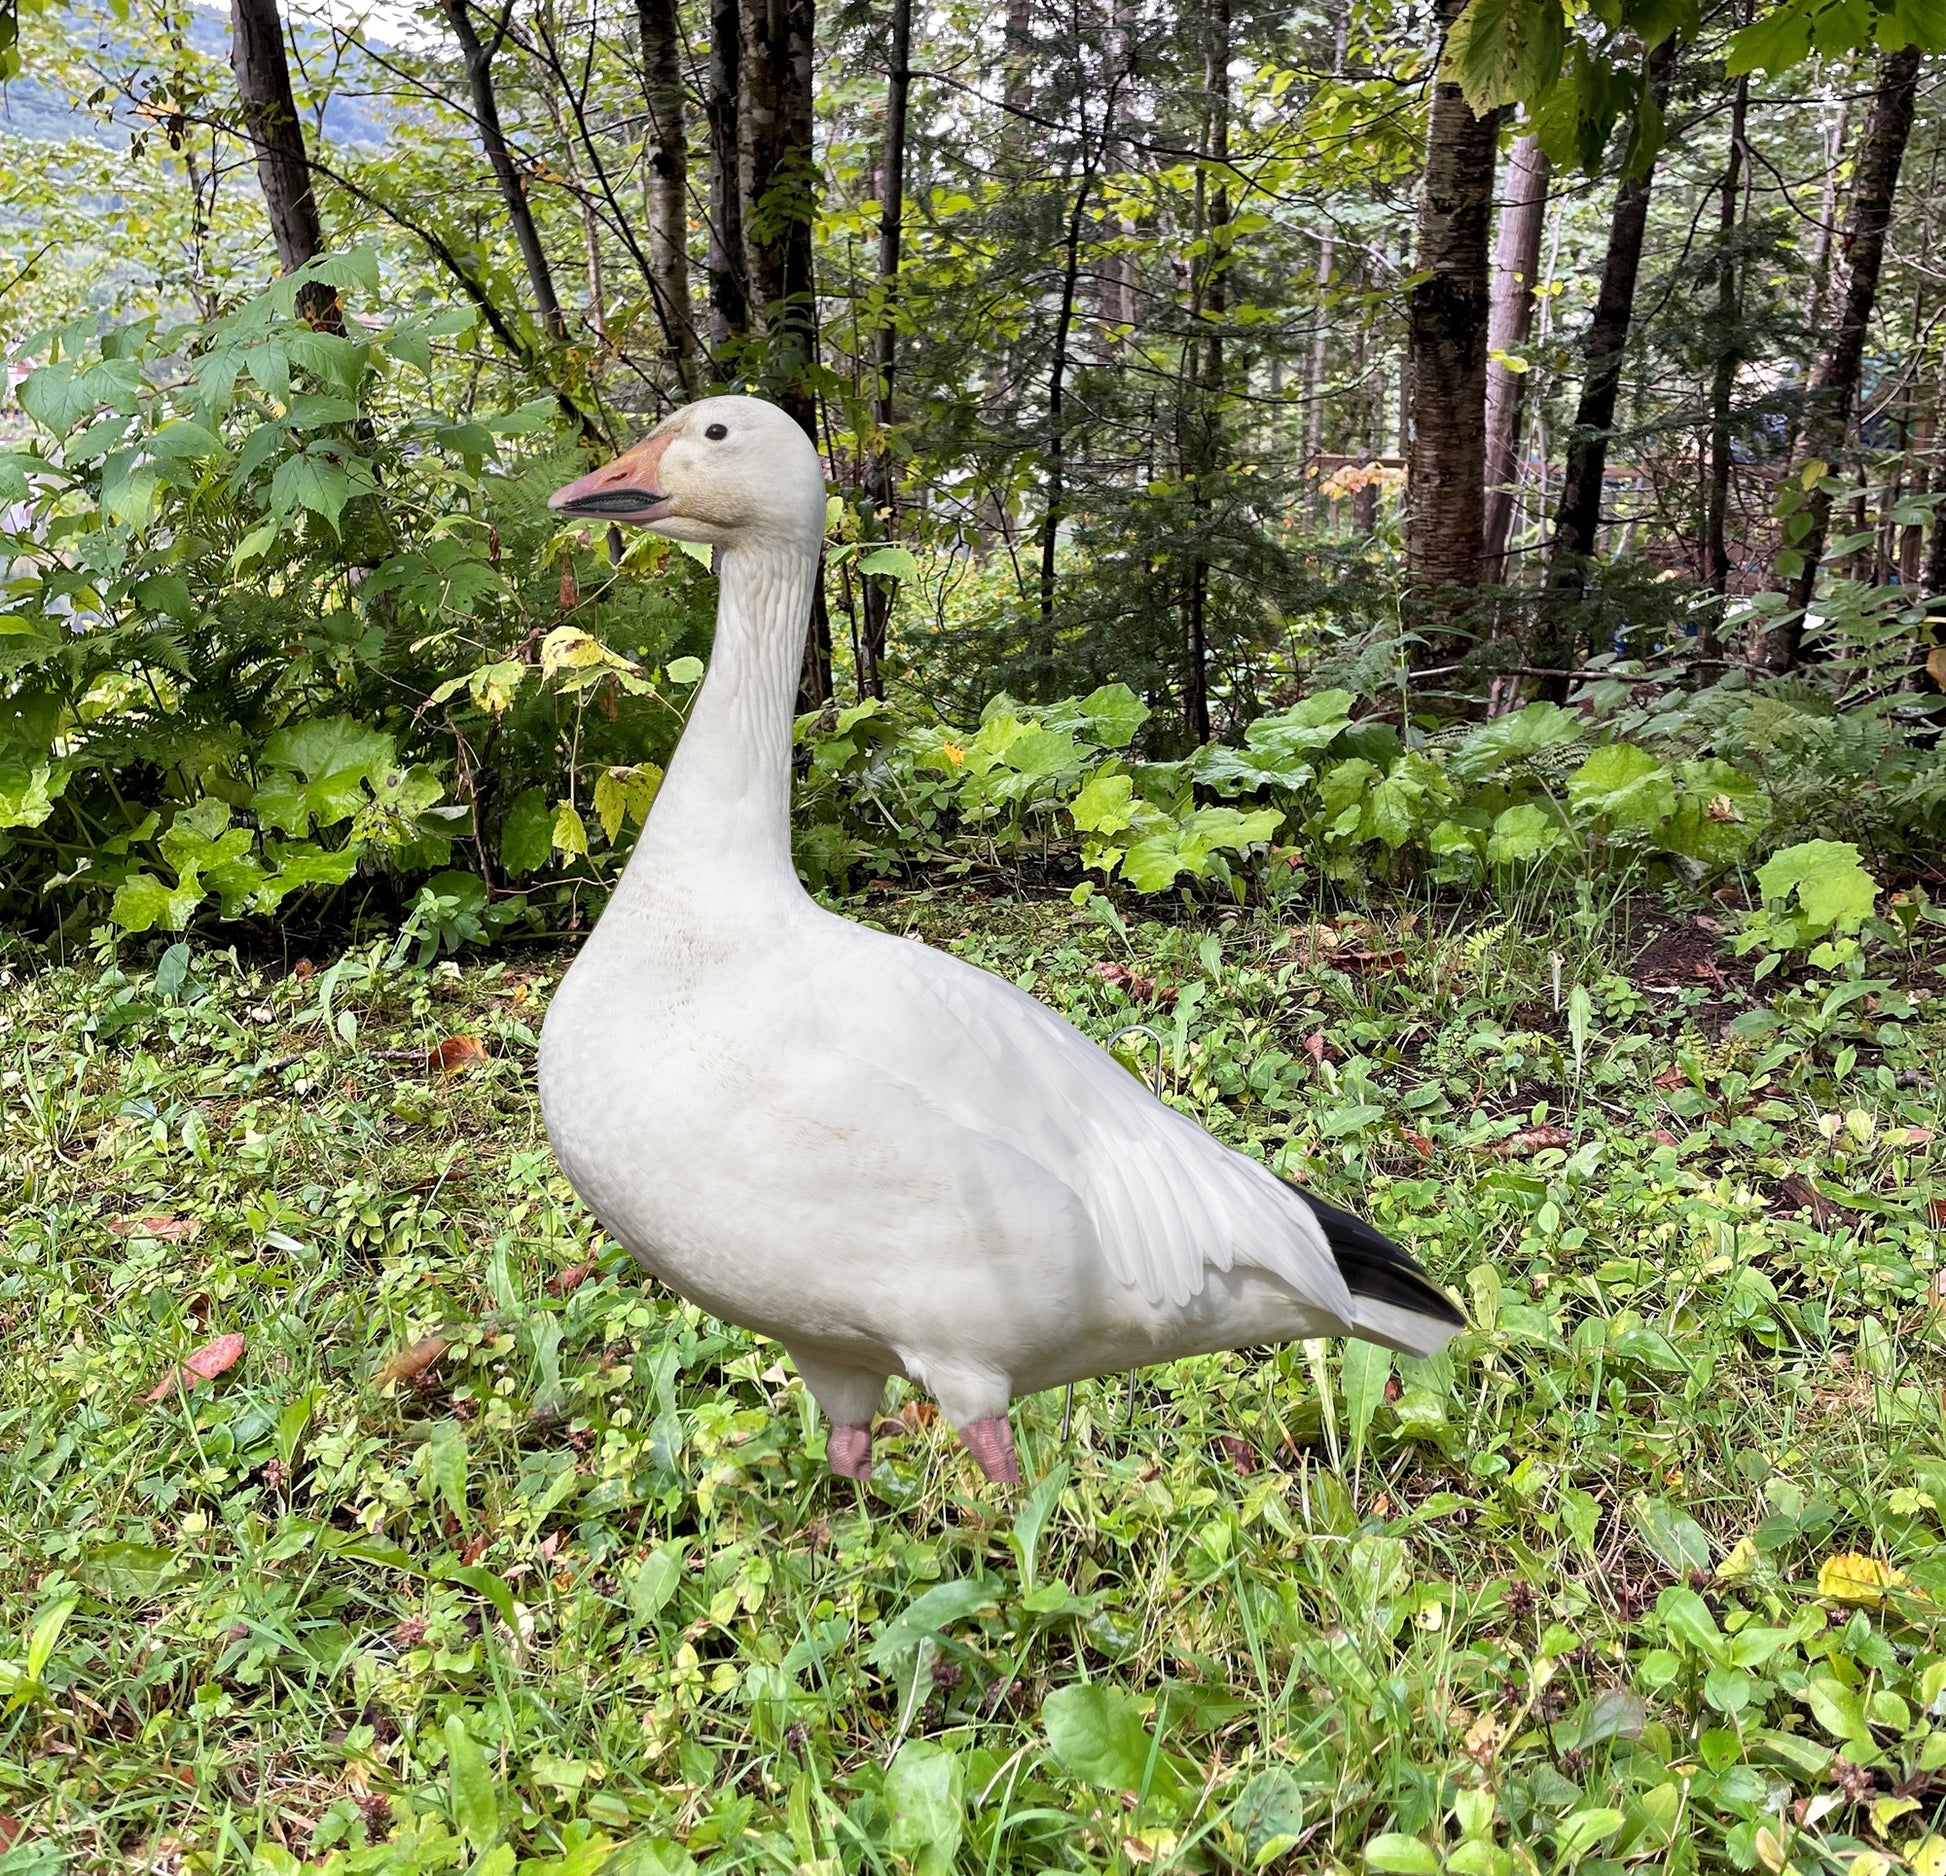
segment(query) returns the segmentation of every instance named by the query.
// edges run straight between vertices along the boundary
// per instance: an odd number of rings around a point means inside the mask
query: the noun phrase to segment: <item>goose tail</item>
[[[1307,1191],[1301,1195],[1323,1231],[1352,1299],[1352,1333],[1416,1358],[1434,1355],[1467,1324],[1463,1313],[1404,1249],[1357,1216],[1334,1207]]]

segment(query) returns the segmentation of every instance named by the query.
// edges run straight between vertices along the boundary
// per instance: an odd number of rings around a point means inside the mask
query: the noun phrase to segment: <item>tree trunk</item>
[[[442,12],[461,48],[474,117],[483,148],[511,222],[544,330],[555,340],[566,340],[569,331],[523,181],[509,150],[501,123],[491,66],[510,25],[513,0],[506,0],[506,9],[495,23],[491,44],[482,42],[469,11],[470,0],[440,0]]]
[[[1197,521],[1188,544],[1190,560],[1184,610],[1185,644],[1184,719],[1191,744],[1202,745],[1211,738],[1208,674],[1209,529],[1210,494],[1207,482],[1220,461],[1225,369],[1223,319],[1227,309],[1228,234],[1230,203],[1226,167],[1229,155],[1231,23],[1229,0],[1210,0],[1205,80],[1208,117],[1205,147],[1215,187],[1207,196],[1205,282],[1198,310],[1209,327],[1189,401],[1190,465]],[[1200,175],[1197,194],[1204,194]]]
[[[302,127],[296,107],[281,18],[276,0],[232,0],[231,57],[246,133],[253,149],[261,188],[283,271],[288,275],[298,271],[323,251],[324,241]],[[312,281],[299,294],[297,311],[314,325],[337,333],[343,330],[342,313],[334,289]]]
[[[740,16],[738,0],[711,0],[707,114],[710,137],[710,215],[708,253],[712,345],[719,353],[748,329],[748,295],[743,273],[743,245],[739,175]]]
[[[1428,591],[1474,585],[1482,573],[1484,431],[1489,293],[1488,244],[1498,129],[1496,113],[1476,118],[1457,84],[1440,81],[1433,86],[1414,270],[1424,277],[1411,289],[1407,319],[1412,398],[1408,471],[1407,564],[1412,583]],[[1463,0],[1438,0],[1442,40],[1463,8]],[[1449,646],[1427,646],[1441,657]]]
[[[898,347],[898,294],[901,259],[907,107],[910,82],[912,0],[892,0],[884,141],[881,168],[881,205],[878,271],[881,301],[874,414],[876,430],[871,487],[877,538],[891,540],[896,534],[897,476],[889,438],[894,419],[894,386]],[[897,580],[882,575],[866,577],[864,592],[865,627],[860,649],[859,689],[863,696],[884,697],[882,667]]]
[[[1536,299],[1540,251],[1548,199],[1550,162],[1534,135],[1522,135],[1512,147],[1496,239],[1487,341],[1489,354],[1517,354],[1530,335]],[[1511,570],[1506,559],[1519,476],[1519,445],[1527,374],[1493,363],[1490,355],[1487,373],[1485,422],[1483,576],[1493,583],[1505,583]]]
[[[1057,543],[1065,502],[1065,396],[1071,332],[1080,272],[1080,235],[1094,181],[1093,156],[1084,128],[1084,166],[1068,220],[1061,291],[1050,364],[1047,400],[1046,488],[1041,530],[1039,582],[1039,623],[1033,651],[1044,663],[1052,659]]]
[[[686,391],[696,390],[696,339],[689,284],[687,240],[687,152],[681,60],[682,43],[676,0],[636,0],[647,120],[647,209],[651,287],[674,364]]]
[[[1329,327],[1326,298],[1335,275],[1335,221],[1327,220],[1319,241],[1312,341],[1306,367],[1303,458],[1304,471],[1315,480],[1325,432],[1325,388],[1327,381]],[[1349,2],[1335,6],[1332,74],[1335,78],[1343,75],[1348,40]],[[1323,514],[1321,492],[1314,503],[1314,513]]]
[[[1842,282],[1834,280],[1828,331],[1808,384],[1802,433],[1793,466],[1832,461],[1846,446],[1856,404],[1866,339],[1875,304],[1885,242],[1914,111],[1921,56],[1916,46],[1880,55],[1874,89],[1858,153],[1842,245]],[[1812,597],[1830,522],[1831,496],[1813,486],[1793,522],[1805,519],[1789,549],[1802,557],[1794,574],[1786,573],[1793,608],[1767,632],[1759,626],[1752,633],[1751,660],[1775,671],[1787,671],[1797,663],[1802,637],[1802,611]]]
[[[740,0],[739,88],[737,112],[739,208],[743,271],[752,322],[764,341],[758,378],[762,390],[793,416],[816,446],[821,444],[814,379],[818,334],[813,274],[812,234],[817,205],[817,175],[813,142],[812,86],[815,27],[814,0]],[[829,620],[821,577],[814,591],[813,614],[799,698],[801,709],[817,708],[832,697]]]
[[[1704,535],[1705,577],[1718,598],[1726,597],[1731,569],[1727,540],[1728,499],[1734,467],[1730,417],[1736,382],[1743,360],[1741,329],[1743,299],[1738,244],[1741,212],[1743,162],[1749,94],[1748,75],[1739,79],[1733,108],[1729,152],[1720,194],[1717,257],[1717,351],[1712,374],[1708,480],[1705,502]],[[1718,654],[1717,613],[1706,606],[1699,614],[1696,653],[1699,669],[1715,663]]]

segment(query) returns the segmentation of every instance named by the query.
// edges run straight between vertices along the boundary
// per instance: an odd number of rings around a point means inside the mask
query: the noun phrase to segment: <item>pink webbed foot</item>
[[[829,1430],[827,1448],[829,1467],[833,1474],[861,1481],[869,1478],[871,1467],[872,1435],[870,1426],[852,1425],[833,1425]]]
[[[1019,1484],[1021,1475],[1008,1418],[1003,1415],[970,1423],[960,1430],[961,1441],[971,1453],[988,1479],[1002,1484]]]

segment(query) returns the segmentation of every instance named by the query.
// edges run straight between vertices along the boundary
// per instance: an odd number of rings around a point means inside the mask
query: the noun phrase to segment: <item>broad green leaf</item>
[[[192,871],[171,888],[146,872],[136,872],[123,881],[114,894],[110,916],[117,925],[132,933],[158,929],[177,931],[186,929],[197,905],[205,896],[202,882]]]
[[[682,1546],[673,1543],[659,1546],[640,1565],[629,1587],[628,1604],[631,1617],[637,1624],[652,1620],[670,1600],[681,1580],[683,1569]]]
[[[1088,724],[1094,741],[1107,748],[1126,748],[1150,714],[1148,707],[1125,683],[1111,683],[1097,688],[1081,701],[1080,710]]]
[[[1048,1520],[1052,1515],[1070,1475],[1068,1464],[1060,1461],[1038,1482],[1021,1507],[1014,1520],[1011,1542],[1019,1563],[1024,1588],[1030,1592],[1036,1587],[1038,1548]]]
[[[55,803],[67,784],[70,772],[65,764],[38,763],[31,766],[15,760],[0,759],[0,829],[38,827],[50,817]]]
[[[1438,1876],[1440,1861],[1435,1851],[1421,1839],[1397,1833],[1385,1833],[1372,1838],[1363,1851],[1367,1869],[1390,1876]]]
[[[964,1830],[963,1777],[959,1755],[945,1746],[928,1740],[908,1740],[899,1750],[885,1776],[880,1792],[888,1817],[887,1842],[893,1852],[907,1860],[915,1876],[951,1876]]]
[[[1130,802],[1133,790],[1133,779],[1125,774],[1096,770],[1069,805],[1069,813],[1076,828],[1083,832],[1110,835],[1121,832],[1131,825]]]
[[[1632,1502],[1632,1511],[1645,1540],[1670,1569],[1682,1575],[1710,1569],[1712,1560],[1708,1537],[1694,1520],[1662,1498],[1639,1493]]]
[[[915,557],[908,549],[898,546],[884,546],[866,555],[857,562],[858,570],[863,574],[892,578],[904,581],[917,580],[920,576],[920,567]]]
[[[1578,819],[1603,823],[1614,830],[1651,834],[1659,831],[1675,812],[1675,782],[1668,768],[1650,752],[1619,741],[1595,750],[1567,782],[1570,807]]]
[[[1765,902],[1783,902],[1796,894],[1811,936],[1833,931],[1854,932],[1873,911],[1879,887],[1862,865],[1858,849],[1851,843],[1819,839],[1800,843],[1777,853],[1757,871],[1757,880]]]
[[[984,1608],[996,1606],[1000,1599],[1000,1585],[989,1579],[951,1580],[933,1585],[913,1600],[898,1616],[881,1625],[866,1658],[870,1665],[881,1668],[891,1666],[925,1639],[943,1634],[950,1626]]]
[[[76,1598],[69,1598],[48,1608],[34,1625],[29,1636],[25,1665],[27,1681],[40,1684],[51,1660],[64,1627],[78,1604]]]
[[[1345,1403],[1351,1460],[1356,1465],[1394,1365],[1392,1352],[1373,1343],[1354,1338],[1346,1340],[1340,1359],[1341,1387]]]
[[[478,1856],[499,1833],[500,1817],[494,1779],[482,1750],[469,1734],[461,1717],[455,1712],[445,1722],[450,1800],[455,1824]]]
[[[425,1477],[462,1527],[467,1523],[468,1446],[464,1431],[456,1420],[447,1418],[435,1422],[422,1451]]]
[[[1611,1807],[1592,1807],[1575,1810],[1562,1822],[1556,1833],[1556,1854],[1560,1865],[1565,1865],[1583,1856],[1596,1845],[1619,1829],[1624,1821],[1624,1812]]]
[[[1087,1783],[1115,1791],[1172,1790],[1176,1781],[1133,1701],[1123,1692],[1099,1682],[1058,1687],[1044,1702],[1041,1715],[1055,1757],[1065,1771]]]
[[[519,794],[510,805],[502,824],[499,843],[500,859],[509,874],[518,877],[532,872],[547,863],[552,851],[554,812],[543,789],[531,786]]]
[[[1547,809],[1528,801],[1503,810],[1495,819],[1487,842],[1486,857],[1490,866],[1522,866],[1531,864],[1563,844],[1566,837]]]

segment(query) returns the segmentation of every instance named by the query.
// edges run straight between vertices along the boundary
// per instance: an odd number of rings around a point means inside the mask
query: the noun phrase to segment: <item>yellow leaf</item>
[[[596,779],[593,792],[593,804],[607,840],[612,846],[621,828],[627,808],[627,786],[622,772],[609,768]]]
[[[1717,1566],[1714,1574],[1718,1582],[1732,1582],[1745,1579],[1754,1574],[1757,1561],[1757,1554],[1752,1538],[1745,1534],[1731,1549]]]
[[[1819,1570],[1818,1591],[1821,1597],[1848,1607],[1875,1608],[1884,1602],[1886,1589],[1906,1587],[1910,1579],[1883,1562],[1853,1553],[1838,1553],[1826,1559]]]
[[[553,827],[551,844],[563,857],[588,854],[588,846],[586,828],[581,816],[572,804],[564,801],[557,806]]]
[[[1888,1796],[1873,1801],[1869,1808],[1874,1833],[1883,1839],[1889,1837],[1890,1827],[1897,1819],[1919,1809],[1918,1799]],[[1848,1872],[1856,1869],[1856,1863],[1848,1866]]]
[[[1785,1866],[1785,1854],[1780,1840],[1768,1826],[1759,1826],[1755,1834],[1754,1846],[1759,1860],[1765,1869],[1774,1872],[1781,1871]]]
[[[1946,1876],[1946,1838],[1931,1834],[1907,1844],[1904,1852],[1915,1876]]]

